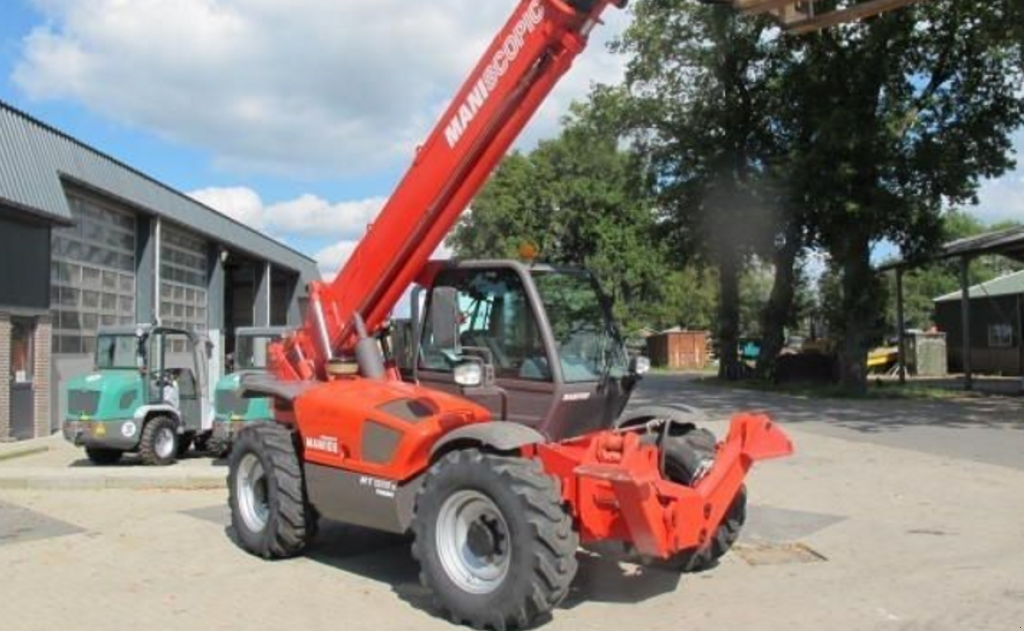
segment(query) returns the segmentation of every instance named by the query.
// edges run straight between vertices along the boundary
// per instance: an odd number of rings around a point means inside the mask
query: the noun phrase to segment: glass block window
[[[94,353],[97,330],[102,325],[133,325],[135,318],[135,258],[136,220],[132,214],[113,205],[73,195],[68,200],[75,226],[52,231],[51,285],[51,305],[54,321],[53,353]]]
[[[207,325],[208,243],[202,239],[164,223],[162,227],[162,241],[160,251],[160,314],[162,325],[197,332],[205,332]],[[177,341],[181,349],[171,348],[172,352],[184,352],[184,342]]]

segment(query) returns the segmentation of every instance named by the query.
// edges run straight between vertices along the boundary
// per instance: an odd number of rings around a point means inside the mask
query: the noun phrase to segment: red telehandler
[[[622,412],[646,365],[642,358],[629,361],[605,300],[587,271],[512,261],[429,262],[431,255],[560,77],[568,70],[609,4],[621,8],[626,0],[522,0],[416,155],[407,174],[334,282],[312,284],[305,326],[271,348],[271,375],[246,378],[245,395],[274,398],[274,418],[241,431],[230,455],[229,502],[237,541],[249,552],[270,559],[296,555],[312,539],[320,516],[392,533],[413,533],[412,551],[440,610],[453,621],[500,630],[528,626],[549,612],[564,598],[576,573],[576,548],[615,539],[642,557],[668,560],[683,569],[707,568],[735,542],[746,513],[745,476],[755,461],[788,455],[793,449],[786,435],[763,414],[738,414],[722,442],[696,424],[696,414],[660,407]],[[415,284],[413,361],[400,367],[389,345],[388,316],[402,295]],[[770,0],[736,0],[741,9],[787,4]]]

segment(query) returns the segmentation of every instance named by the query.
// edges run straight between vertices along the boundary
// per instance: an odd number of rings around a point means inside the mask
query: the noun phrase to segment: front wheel
[[[167,416],[157,416],[146,422],[139,444],[139,454],[142,461],[145,465],[162,466],[173,464],[177,458],[179,446],[179,437],[174,420]]]
[[[266,559],[276,559],[294,556],[301,552],[312,535],[315,524],[315,515],[306,500],[301,465],[291,431],[277,424],[261,423],[248,427],[239,433],[230,454],[228,479],[229,501],[232,525],[240,546],[248,552]]]
[[[695,484],[706,469],[713,463],[716,453],[716,439],[709,430],[683,426],[677,430],[671,425],[668,434],[660,439],[665,475],[672,481],[689,486]],[[706,543],[698,548],[681,552],[669,561],[672,565],[685,572],[699,572],[715,567],[719,559],[727,553],[738,539],[746,518],[747,494],[745,486],[741,486],[719,526]]]
[[[484,454],[474,449],[450,453],[432,467],[417,499],[413,530],[415,537],[412,550],[421,567],[420,581],[431,591],[439,608],[454,622],[501,630],[525,627],[554,608],[565,597],[577,568],[575,554],[579,542],[570,517],[562,505],[558,480],[545,474],[537,461]]]

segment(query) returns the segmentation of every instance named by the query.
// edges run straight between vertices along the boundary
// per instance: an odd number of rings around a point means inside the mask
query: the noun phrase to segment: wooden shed
[[[691,369],[699,369],[706,366],[708,361],[708,347],[709,331],[692,331],[676,329],[670,329],[647,338],[647,353],[654,367],[680,370]]]

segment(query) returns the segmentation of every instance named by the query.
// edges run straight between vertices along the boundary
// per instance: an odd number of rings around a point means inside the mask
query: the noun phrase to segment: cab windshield
[[[265,336],[247,336],[241,337],[236,341],[235,358],[235,370],[246,370],[265,369],[267,365],[267,350],[270,343],[277,340],[277,336],[263,335]]]
[[[596,282],[590,274],[584,271],[560,271],[538,270],[533,272],[534,282],[546,310],[565,382],[595,381],[607,377],[622,377],[628,371],[628,363],[618,334],[602,301]]]
[[[140,347],[138,338],[134,335],[100,335],[97,340],[96,365],[98,369],[138,369],[140,364],[138,355]]]

